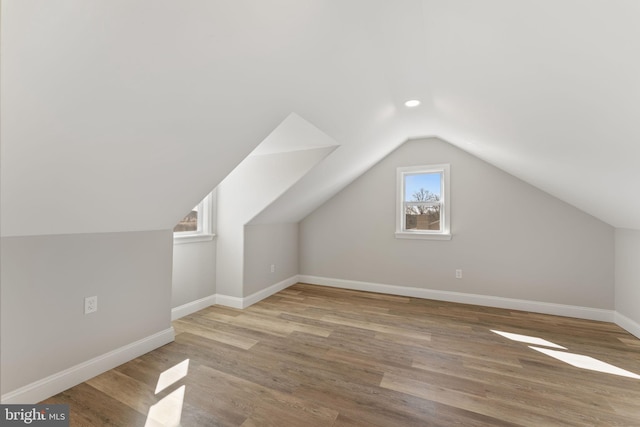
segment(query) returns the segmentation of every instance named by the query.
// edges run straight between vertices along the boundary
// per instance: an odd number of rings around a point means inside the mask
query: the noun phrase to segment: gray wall
[[[216,240],[199,242],[192,242],[174,245],[171,307],[175,308],[190,302],[216,294],[216,288],[215,284],[216,278]]]
[[[244,226],[263,210],[277,199],[334,150],[335,146],[249,156],[230,174],[219,184],[217,192],[217,227],[216,286],[218,294],[239,298],[247,294],[244,290]]]
[[[244,298],[255,293],[298,274],[298,223],[294,224],[270,224],[245,226],[244,285]],[[271,265],[275,265],[275,271],[271,273]]]
[[[640,230],[617,229],[615,235],[615,255],[616,259],[615,278],[615,299],[616,311],[640,325]]]
[[[171,327],[170,320],[172,233],[168,231],[38,236],[30,237],[6,237],[1,240],[1,361],[1,390],[3,394]],[[98,295],[98,311],[84,316],[84,297]]]
[[[430,139],[408,141],[302,221],[300,227],[300,274],[307,275],[520,299],[606,309],[614,309],[614,228],[441,140]],[[396,167],[425,164],[451,163],[451,221],[453,238],[449,241],[395,239]],[[455,269],[463,269],[463,279],[455,279]]]

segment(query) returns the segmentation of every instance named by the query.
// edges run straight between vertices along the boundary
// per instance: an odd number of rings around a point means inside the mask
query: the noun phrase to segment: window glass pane
[[[198,210],[196,206],[192,211],[188,214],[174,227],[173,232],[193,232],[198,231]]]
[[[408,202],[415,201],[437,201],[441,200],[441,185],[442,177],[441,173],[422,173],[420,174],[406,174],[404,177],[404,201]]]
[[[441,229],[440,216],[440,205],[410,205],[405,205],[405,230],[434,230],[438,231]]]
[[[406,174],[404,177],[404,190],[405,230],[433,230],[438,231],[441,229],[440,216],[440,210],[441,190],[442,174],[438,172],[430,173]],[[422,204],[418,202],[431,202]]]

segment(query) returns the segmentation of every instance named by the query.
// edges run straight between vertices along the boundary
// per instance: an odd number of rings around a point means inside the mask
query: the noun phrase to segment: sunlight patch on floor
[[[627,377],[635,379],[640,379],[640,375],[631,372],[591,357],[579,354],[564,352],[543,348],[528,346],[532,349],[547,355],[575,367],[588,370]]]
[[[155,391],[155,395],[186,376],[188,372],[189,364],[189,359],[185,359],[184,361],[166,370],[160,374]]]
[[[179,427],[181,420],[186,386],[182,385],[167,395],[155,404],[149,408],[147,417],[145,427]],[[159,376],[155,391],[155,395],[171,386],[187,376],[189,367],[189,358],[162,372]]]
[[[636,379],[640,379],[640,375],[634,373],[615,366],[589,356],[573,353],[532,346],[527,346],[530,348],[541,353],[578,368]],[[494,333],[511,340],[521,342],[528,344],[532,344],[564,350],[569,350],[566,348],[541,338],[511,333],[495,330],[490,331]]]
[[[182,385],[182,386],[170,393],[154,405],[150,407],[145,425],[145,427],[178,427],[180,424],[183,406],[185,390],[186,386]]]
[[[536,337],[500,331],[494,330],[490,330],[495,333],[511,340],[525,343],[529,344],[540,345],[553,348],[557,348],[566,350],[566,348],[543,339]]]

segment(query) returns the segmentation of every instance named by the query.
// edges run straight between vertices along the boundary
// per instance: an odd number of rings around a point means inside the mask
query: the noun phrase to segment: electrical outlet
[[[271,264],[270,269],[271,273],[275,273],[275,268],[276,268],[275,264]]]
[[[455,272],[455,276],[457,279],[461,279],[462,277],[462,269],[456,269]]]
[[[98,297],[96,296],[92,296],[90,297],[86,297],[84,303],[84,314],[87,314],[95,312],[98,310]]]

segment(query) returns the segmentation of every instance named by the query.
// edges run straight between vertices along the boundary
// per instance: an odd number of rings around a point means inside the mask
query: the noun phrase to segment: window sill
[[[394,237],[401,239],[412,239],[435,240],[451,240],[453,236],[449,233],[442,233],[438,234],[432,233],[407,232],[396,232]]]
[[[174,240],[173,238],[174,245],[177,244],[193,243],[211,241],[215,238],[215,234],[201,234],[179,235],[174,235]]]

